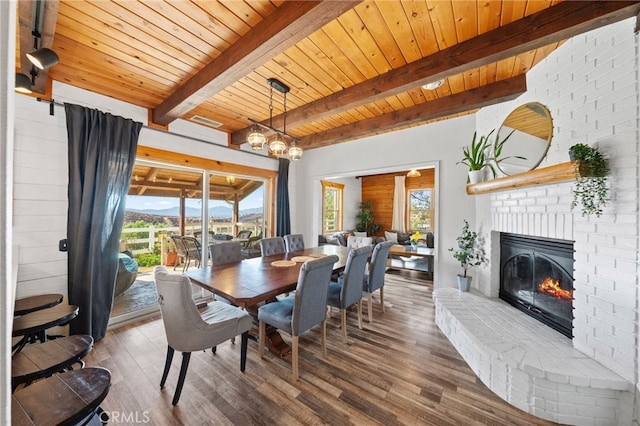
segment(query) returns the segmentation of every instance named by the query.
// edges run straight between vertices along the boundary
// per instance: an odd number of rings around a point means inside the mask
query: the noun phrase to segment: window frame
[[[434,216],[435,212],[434,203],[434,188],[431,186],[427,186],[423,187],[419,187],[406,189],[405,197],[406,201],[405,210],[406,213],[405,218],[406,227],[408,231],[412,232],[419,231],[423,233],[428,232],[434,232]],[[425,210],[423,209],[419,211],[428,211],[429,217],[428,229],[415,229],[411,228],[411,215],[412,211],[411,194],[413,192],[418,192],[421,191],[430,191],[430,196],[429,209]]]
[[[344,184],[321,180],[322,188],[322,221],[321,225],[322,233],[325,234],[342,230],[343,225],[344,203],[343,205]],[[333,211],[336,217],[335,220],[335,229],[326,229],[327,219],[326,194],[329,190],[338,192],[337,193],[335,198],[338,205]]]

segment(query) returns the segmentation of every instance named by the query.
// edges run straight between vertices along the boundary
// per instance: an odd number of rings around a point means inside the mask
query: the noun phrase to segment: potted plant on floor
[[[479,266],[488,262],[484,248],[478,242],[478,234],[474,231],[470,231],[468,221],[464,219],[464,225],[461,234],[456,238],[457,244],[457,248],[450,248],[449,251],[452,251],[454,258],[458,260],[464,272],[457,275],[459,290],[465,292],[469,290],[472,278],[467,271],[472,267]]]
[[[607,196],[608,192],[607,181],[608,166],[606,161],[598,149],[585,144],[575,144],[569,148],[569,156],[571,161],[574,162],[576,170],[576,179],[572,188],[573,198],[571,206],[572,210],[580,204],[582,216],[586,216],[593,214],[600,217],[607,202]]]

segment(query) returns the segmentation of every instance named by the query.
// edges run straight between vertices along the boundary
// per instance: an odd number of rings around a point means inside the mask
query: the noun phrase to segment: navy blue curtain
[[[289,160],[284,158],[280,158],[277,183],[276,206],[276,236],[283,236],[291,233],[290,220],[289,194],[288,189],[288,184]]]
[[[93,109],[71,104],[65,104],[68,139],[68,157],[69,165],[67,237],[68,241],[68,291],[70,304],[79,306],[79,315],[70,324],[70,334],[90,334],[96,341],[105,336],[113,300],[118,263],[119,242],[124,218],[125,201],[135,160],[138,137],[142,124]]]

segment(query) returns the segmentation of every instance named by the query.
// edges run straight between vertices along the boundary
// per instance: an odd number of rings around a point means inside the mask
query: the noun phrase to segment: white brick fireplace
[[[638,422],[638,346],[639,154],[638,37],[634,32],[635,20],[629,20],[568,40],[527,75],[528,92],[515,101],[477,112],[478,133],[485,134],[498,127],[511,110],[526,102],[539,101],[551,110],[554,131],[550,150],[540,167],[566,162],[568,148],[576,142],[597,145],[609,160],[610,203],[601,217],[582,217],[578,210],[571,212],[571,182],[534,186],[476,196],[476,229],[486,238],[492,266],[474,272],[475,294],[458,294],[457,290],[439,289],[435,291],[438,324],[481,379],[500,396],[522,409],[548,419],[573,424],[633,424]],[[506,322],[510,327],[535,329],[526,315],[498,300],[499,274],[499,232],[506,232],[575,241],[573,341],[550,329],[525,342],[512,342],[502,335],[500,323]]]

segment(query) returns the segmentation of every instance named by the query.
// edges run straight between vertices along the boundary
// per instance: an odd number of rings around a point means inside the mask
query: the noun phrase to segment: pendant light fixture
[[[297,140],[286,133],[286,117],[287,113],[286,100],[286,94],[291,90],[288,86],[277,79],[273,78],[269,78],[266,83],[270,86],[269,103],[269,126],[252,119],[248,120],[254,123],[247,137],[247,141],[253,150],[262,150],[268,140],[268,149],[271,154],[278,158],[282,157],[288,153],[290,160],[295,161],[301,158],[303,153],[302,148],[297,144]],[[283,94],[283,129],[279,130],[273,127],[273,90],[275,89]],[[268,130],[275,133],[269,141],[263,130]],[[289,148],[286,142],[286,137],[292,141]]]
[[[417,169],[413,169],[409,171],[406,176],[409,177],[420,177],[421,175],[420,171],[416,170]]]

